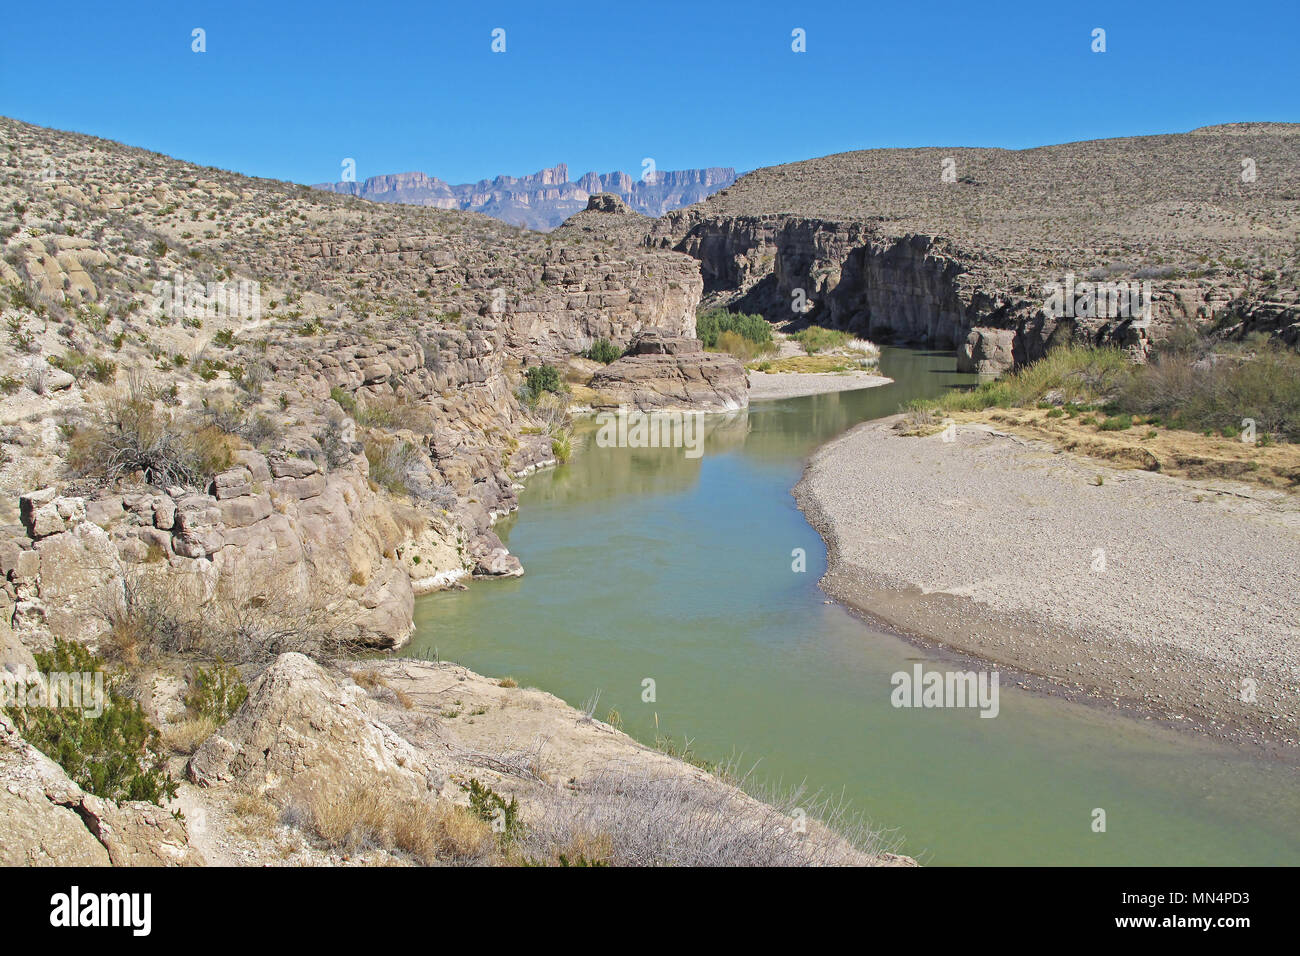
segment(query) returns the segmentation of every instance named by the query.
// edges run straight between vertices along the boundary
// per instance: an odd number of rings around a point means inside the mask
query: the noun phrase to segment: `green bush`
[[[1259,434],[1273,433],[1290,442],[1300,441],[1300,355],[1279,345],[1252,342],[1253,351],[1236,354],[1226,347],[1211,365],[1198,367],[1188,354],[1170,354],[1159,356],[1147,366],[1136,370],[1119,393],[1118,403],[1127,411],[1160,419],[1167,427],[1232,435],[1241,433],[1243,419],[1254,419]]]
[[[564,387],[559,369],[550,365],[541,365],[528,368],[525,373],[525,387],[534,402],[544,392],[560,393]]]
[[[499,840],[503,844],[508,843],[520,835],[522,828],[517,799],[512,796],[508,803],[500,794],[472,778],[466,788],[469,792],[469,805],[474,814],[484,821],[493,824]]]
[[[1104,406],[1106,417],[1099,426],[1108,431],[1130,427],[1135,414],[1148,424],[1231,437],[1241,434],[1244,419],[1254,419],[1258,434],[1300,442],[1300,353],[1259,337],[1245,343],[1202,342],[1196,346],[1181,342],[1177,348],[1164,348],[1146,365],[1135,365],[1121,349],[1070,345],[1054,349],[1038,361],[967,391],[951,391],[938,399],[913,403],[909,408],[937,411],[977,411],[992,407],[1036,407],[1050,393],[1064,405],[1066,416],[1082,415],[1080,423],[1093,423],[1090,412]]]
[[[356,417],[357,403],[355,397],[344,389],[338,386],[333,386],[330,391],[330,398],[336,402],[348,416]]]
[[[123,677],[105,675],[104,711],[97,717],[89,716],[83,709],[64,707],[14,707],[10,714],[23,738],[62,767],[82,789],[99,797],[116,801],[141,800],[160,804],[176,795],[177,785],[166,770],[167,756],[158,731],[148,721],[139,703],[125,691]],[[40,672],[79,674],[105,671],[105,662],[78,643],[56,640],[52,651],[35,655]]]
[[[609,364],[622,356],[622,350],[608,339],[598,337],[589,348],[582,353],[585,358],[605,364]]]
[[[706,349],[714,349],[718,347],[719,336],[725,332],[732,332],[749,341],[761,345],[772,345],[772,326],[760,315],[753,315],[741,313],[730,313],[720,309],[715,309],[698,314],[696,321],[696,334]]]

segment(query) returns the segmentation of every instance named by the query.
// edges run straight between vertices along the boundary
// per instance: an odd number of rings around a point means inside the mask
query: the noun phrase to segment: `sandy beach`
[[[767,373],[752,371],[748,373],[750,389],[749,396],[750,402],[790,398],[875,387],[892,383],[893,379],[864,371],[817,373],[787,372]]]
[[[1249,741],[1294,758],[1300,751],[1300,606],[1294,591],[1300,572],[1300,497],[1224,480],[1195,481],[1112,467],[980,425],[960,425],[955,441],[899,435],[887,419],[863,424],[820,449],[810,460],[794,495],[828,545],[830,568],[822,586],[834,598],[911,636],[1009,669],[1028,686],[1095,702],[1235,741]]]

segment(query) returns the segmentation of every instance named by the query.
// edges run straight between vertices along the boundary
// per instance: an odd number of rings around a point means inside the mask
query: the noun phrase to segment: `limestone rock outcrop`
[[[429,755],[418,750],[370,711],[367,693],[351,681],[330,672],[300,653],[282,654],[249,688],[249,695],[236,714],[199,748],[188,764],[188,777],[201,786],[229,785],[287,800],[293,787],[322,787],[337,792],[352,789],[396,791],[413,798],[422,798],[444,786],[446,776]]]
[[[731,411],[748,407],[748,384],[743,365],[729,354],[705,352],[699,340],[674,334],[671,330],[650,330],[636,337],[625,355],[596,372],[589,385],[600,396],[597,407],[629,406],[642,411],[670,410]]]

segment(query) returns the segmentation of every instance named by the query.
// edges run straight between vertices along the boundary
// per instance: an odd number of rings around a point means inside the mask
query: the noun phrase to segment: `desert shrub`
[[[493,830],[502,844],[507,844],[521,835],[523,828],[519,815],[518,799],[512,796],[509,801],[490,788],[482,784],[476,779],[471,779],[468,785],[461,785],[469,792],[469,807],[478,818],[492,825]]]
[[[706,348],[712,349],[717,348],[719,335],[725,332],[732,332],[756,345],[772,344],[772,331],[770,323],[760,315],[753,315],[741,313],[732,313],[719,309],[713,309],[698,314],[696,320],[696,334]]]
[[[750,362],[758,356],[774,350],[774,346],[771,342],[765,343],[756,342],[735,331],[727,330],[717,334],[713,348],[717,351],[725,352],[745,363]]]
[[[72,375],[79,381],[91,379],[102,384],[111,384],[116,380],[117,364],[112,360],[96,356],[86,356],[74,351],[69,351],[61,356],[50,356],[48,360],[49,364]]]
[[[196,417],[203,427],[214,427],[223,432],[236,433],[245,425],[247,410],[242,406],[220,398],[214,399],[205,397],[196,413]]]
[[[369,466],[369,474],[371,479],[394,495],[416,496],[418,482],[428,469],[418,448],[409,442],[390,440],[372,439],[365,443],[364,450]]]
[[[192,755],[217,730],[217,724],[208,717],[187,717],[166,725],[161,732],[162,743],[172,752],[183,755]]]
[[[1058,399],[1068,404],[1092,404],[1115,394],[1132,372],[1133,364],[1126,354],[1120,349],[1069,345],[1054,349],[1038,361],[1010,372],[995,380],[982,383],[970,390],[949,392],[935,400],[914,403],[915,407],[928,407],[948,411],[966,410],[971,411],[994,407],[1034,407],[1050,392],[1058,393]]]
[[[7,321],[8,332],[12,343],[20,352],[32,352],[35,348],[35,337],[26,327],[22,319],[17,316],[11,316]]]
[[[361,426],[390,429],[406,429],[417,432],[426,433],[433,431],[434,425],[432,413],[426,406],[392,397],[382,399],[368,400],[363,404],[358,404],[351,415]]]
[[[248,690],[236,669],[219,658],[210,669],[200,667],[195,669],[185,701],[191,713],[199,717],[207,718],[219,725],[228,720],[248,696]]]
[[[529,368],[525,371],[524,380],[524,386],[533,403],[544,393],[559,393],[565,388],[559,368],[549,365],[541,365]]]
[[[327,470],[334,470],[350,460],[352,453],[351,445],[345,440],[344,419],[336,413],[332,413],[321,428],[313,436],[322,449]]]
[[[519,835],[513,851],[534,863],[634,866],[801,866],[854,864],[862,861],[858,854],[878,854],[889,849],[884,839],[844,805],[798,788],[782,794],[764,793],[762,803],[745,796],[742,779],[737,786],[670,773],[651,774],[623,767],[600,771],[584,781],[580,790],[559,795],[550,788],[539,788],[530,807],[529,825]],[[806,830],[792,826],[795,815],[802,811]]]
[[[1121,414],[1119,415],[1109,416],[1098,425],[1099,430],[1106,431],[1119,431],[1129,429],[1132,425],[1131,416]]]
[[[357,405],[355,397],[350,393],[338,386],[333,386],[330,391],[330,398],[336,402],[347,415],[355,417]]]
[[[1300,442],[1300,354],[1260,337],[1241,344],[1210,344],[1189,338],[1183,346],[1162,348],[1146,365],[1135,365],[1121,349],[1070,345],[1051,350],[1043,359],[969,390],[949,392],[940,398],[913,403],[909,408],[943,411],[980,410],[992,407],[1037,407],[1050,393],[1068,417],[1103,406],[1107,416],[1100,425],[1107,430],[1122,429],[1135,416],[1172,428],[1232,436],[1240,433],[1243,419],[1254,419],[1259,433]],[[1077,421],[1092,423],[1090,413]]]
[[[205,477],[228,467],[239,444],[237,438],[212,425],[193,426],[170,412],[157,410],[151,400],[139,394],[109,399],[93,416],[89,422],[75,428],[69,440],[68,465],[74,475],[97,478],[109,484],[139,471],[147,483],[160,486],[199,484]]]
[[[582,353],[585,358],[605,364],[609,364],[622,356],[622,350],[607,338],[597,338],[589,348]]]
[[[546,434],[553,437],[569,429],[571,422],[568,404],[568,397],[566,393],[556,393],[544,392],[538,397],[529,410],[531,417],[541,424],[541,434]]]
[[[1237,434],[1245,418],[1253,419],[1259,432],[1271,433],[1291,442],[1300,441],[1300,354],[1276,345],[1253,342],[1253,351],[1225,349],[1206,358],[1196,359],[1194,352],[1162,355],[1143,368],[1136,369],[1121,390],[1116,402],[1124,412],[1157,417],[1171,428]]]
[[[238,430],[238,434],[253,446],[259,448],[269,448],[276,444],[283,434],[283,430],[277,422],[265,413],[260,413],[247,419]]]
[[[13,707],[10,715],[23,738],[63,768],[84,791],[114,801],[141,800],[160,804],[176,795],[177,785],[167,772],[166,755],[159,733],[148,721],[139,703],[126,692],[124,677],[105,674],[103,712],[97,716],[87,714],[84,707]],[[105,661],[75,642],[56,640],[52,651],[35,655],[41,673],[81,674],[107,671]]]
[[[266,661],[291,650],[317,657],[336,655],[357,649],[361,644],[359,630],[349,607],[330,600],[332,584],[311,568],[271,570],[258,561],[236,566],[219,577],[213,594],[205,595],[199,585],[186,577],[145,570],[130,573],[121,580],[121,587],[104,592],[95,611],[105,627],[104,646],[112,649],[115,657],[129,664],[162,656],[184,655],[242,664]]]

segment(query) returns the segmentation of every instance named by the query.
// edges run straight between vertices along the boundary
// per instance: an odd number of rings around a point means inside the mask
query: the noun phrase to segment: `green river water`
[[[889,676],[920,661],[929,669],[954,669],[828,602],[816,583],[827,567],[824,545],[796,507],[790,492],[814,448],[860,421],[895,413],[901,402],[966,382],[949,354],[886,349],[881,360],[888,387],[754,404],[746,414],[714,422],[700,458],[687,458],[681,449],[599,448],[589,430],[569,463],[528,478],[519,510],[496,529],[527,569],[525,576],[420,598],[412,654],[429,654],[547,690],[580,707],[599,690],[598,718],[616,708],[627,732],[647,743],[662,735],[693,740],[695,754],[710,760],[734,757],[770,785],[800,783],[846,799],[876,826],[893,830],[902,851],[930,864],[1300,864],[1300,772],[1146,723],[1003,685],[997,719],[980,719],[977,709],[894,709]],[[807,572],[793,573],[791,552],[806,550]],[[1093,808],[1106,812],[1106,833],[1092,832]],[[655,680],[656,701],[642,703],[642,679]]]

